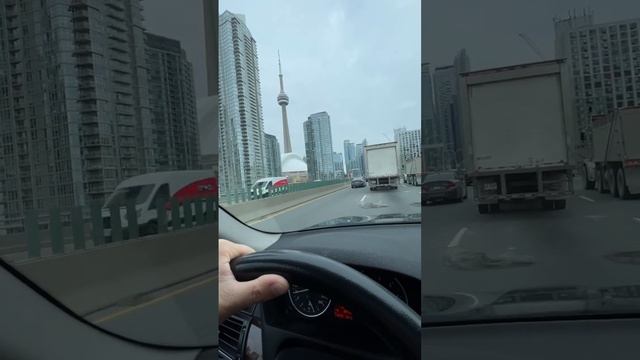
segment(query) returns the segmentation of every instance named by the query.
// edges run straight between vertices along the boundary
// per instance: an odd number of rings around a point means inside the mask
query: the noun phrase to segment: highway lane
[[[398,213],[404,214],[421,212],[419,187],[404,184],[400,184],[397,190],[384,190],[370,191],[369,187],[351,189],[346,188],[277,213],[267,218],[248,223],[252,226],[264,231],[277,232],[283,232],[300,230],[324,222],[343,217],[374,217],[378,215]]]
[[[198,346],[215,344],[217,340],[217,331],[218,321],[217,317],[218,285],[217,273],[203,275],[185,282],[136,298],[124,300],[118,304],[86,316],[87,320],[102,328],[120,335],[136,340],[155,344],[181,346]]]
[[[507,291],[528,288],[560,286],[585,286],[591,288],[640,284],[640,199],[624,201],[593,191],[578,190],[567,202],[567,210],[545,211],[527,204],[512,207],[495,214],[479,214],[471,196],[463,203],[428,206],[422,207],[423,227],[423,279],[422,284],[423,306],[427,296],[461,293],[470,295],[470,303],[477,301],[481,304],[493,301]],[[423,311],[423,320],[428,321],[430,313]]]

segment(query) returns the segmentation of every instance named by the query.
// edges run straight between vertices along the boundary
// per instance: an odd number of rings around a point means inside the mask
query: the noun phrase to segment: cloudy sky
[[[582,14],[584,8],[590,8],[594,13],[595,23],[613,21],[640,17],[640,1],[634,0],[489,0],[482,1],[472,0],[430,0],[424,3],[422,11],[422,60],[432,64],[432,69],[437,66],[449,65],[459,48],[466,48],[471,61],[472,70],[539,60],[540,59],[518,34],[523,32],[534,42],[546,58],[552,58],[554,54],[554,34],[553,17],[567,17],[569,11],[575,10],[576,14]]]
[[[265,132],[277,135],[282,150],[283,145],[281,111],[275,100],[279,91],[277,57],[278,48],[281,54],[286,91],[290,98],[288,112],[293,151],[304,155],[303,123],[311,113],[327,111],[331,118],[334,151],[343,152],[343,140],[348,139],[358,143],[365,137],[369,143],[385,142],[393,138],[393,129],[404,126],[412,130],[420,127],[420,0],[220,0],[219,5],[220,14],[225,10],[245,15],[249,29],[256,40],[258,48]]]
[[[159,35],[179,40],[194,68],[194,79],[197,99],[206,95],[206,72],[204,38],[204,26],[203,5],[202,0],[145,0],[143,4],[144,25],[147,31]]]

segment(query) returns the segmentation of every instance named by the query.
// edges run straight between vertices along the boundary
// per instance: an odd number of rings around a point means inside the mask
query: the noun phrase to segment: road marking
[[[586,196],[580,195],[579,198],[583,199],[583,200],[591,202],[595,202],[596,201]]]
[[[99,324],[106,321],[110,320],[128,313],[141,308],[146,307],[150,305],[177,295],[184,292],[189,290],[203,285],[212,281],[217,280],[217,277],[212,277],[202,281],[189,285],[183,288],[178,289],[156,298],[145,303],[140,304],[121,310],[99,319],[93,322],[95,324]]]
[[[305,206],[314,201],[327,197],[347,188],[345,187],[321,196],[309,200],[300,204],[287,208],[281,210],[273,213],[265,217],[261,218],[257,220],[247,221],[246,224],[249,225],[254,225],[261,222],[268,220],[301,207]]]
[[[364,202],[365,198],[366,200],[367,195],[363,195],[363,196],[360,201],[360,202]]]
[[[633,217],[633,220],[638,223],[640,223],[640,218],[638,217]]]
[[[458,231],[448,246],[449,248],[458,246],[463,236],[466,232],[469,229],[465,227],[464,227]]]

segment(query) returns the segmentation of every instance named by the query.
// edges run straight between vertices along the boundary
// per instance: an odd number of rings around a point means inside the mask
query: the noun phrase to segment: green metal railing
[[[252,194],[250,190],[242,190],[224,194],[220,194],[220,202],[224,204],[234,204],[243,203],[249,201],[256,200],[278,196],[289,193],[313,189],[325,186],[347,183],[349,179],[335,179],[337,180],[316,181],[312,182],[289,184],[285,186],[272,189],[262,194]]]
[[[65,254],[65,245],[71,245],[72,250],[83,250],[90,246],[97,247],[105,244],[157,234],[165,233],[215,223],[218,209],[217,199],[212,197],[187,200],[181,203],[176,199],[166,200],[158,199],[156,206],[155,217],[147,221],[143,224],[139,224],[135,203],[130,202],[121,206],[111,206],[105,215],[102,203],[93,203],[87,207],[76,207],[62,211],[58,208],[53,208],[46,211],[30,210],[26,212],[24,220],[24,237],[26,244],[26,251],[29,258],[41,257],[45,241],[50,241],[51,255]],[[122,209],[126,209],[124,218],[128,224],[122,225]],[[176,219],[175,224],[171,219]]]

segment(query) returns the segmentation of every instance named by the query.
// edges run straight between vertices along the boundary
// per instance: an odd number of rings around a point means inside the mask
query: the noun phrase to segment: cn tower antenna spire
[[[292,153],[288,124],[287,113],[286,108],[289,102],[289,96],[285,93],[283,79],[281,63],[279,49],[278,50],[278,64],[279,70],[280,92],[277,98],[277,103],[281,106],[282,112],[283,129],[284,153]]]

